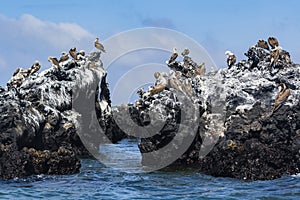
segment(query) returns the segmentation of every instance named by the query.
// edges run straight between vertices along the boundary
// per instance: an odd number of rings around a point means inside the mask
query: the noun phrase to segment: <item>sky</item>
[[[88,0],[84,1],[72,0],[1,0],[0,12],[0,85],[4,87],[17,67],[28,68],[38,59],[41,63],[44,70],[52,65],[47,61],[48,56],[59,56],[62,51],[67,51],[74,46],[78,49],[83,49],[88,52],[92,50],[95,37],[99,37],[103,44],[109,46],[108,41],[116,35],[126,31],[148,27],[158,27],[172,30],[190,37],[203,47],[212,59],[218,69],[226,66],[225,50],[230,50],[237,55],[238,60],[246,59],[244,54],[250,46],[254,45],[260,39],[266,39],[270,36],[277,37],[281,46],[286,50],[290,52],[292,60],[296,63],[300,63],[300,17],[299,11],[300,1],[296,0],[283,1],[275,0],[211,0],[207,1],[195,0],[178,1],[174,0],[153,0],[149,1],[133,0]],[[107,78],[112,91],[118,82],[128,70],[142,64],[150,63],[163,64],[169,57],[168,52],[144,54],[140,52],[138,55],[139,63],[129,63],[134,60],[130,55],[127,59],[119,59],[109,71]],[[123,45],[122,40],[113,44],[106,55]],[[145,76],[139,75],[139,79],[143,80],[147,77],[153,78],[150,71]],[[154,36],[162,43],[167,39],[159,35]],[[138,45],[140,41],[129,41],[126,45]],[[114,103],[118,104],[122,101],[117,99]],[[169,45],[173,45],[170,39]],[[109,63],[103,63],[105,67]]]

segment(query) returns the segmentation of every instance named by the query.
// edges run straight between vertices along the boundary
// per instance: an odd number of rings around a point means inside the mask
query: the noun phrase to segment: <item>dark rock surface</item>
[[[58,69],[54,66],[40,73],[35,73],[25,77],[20,74],[11,78],[6,88],[0,88],[0,143],[1,147],[0,152],[0,177],[5,179],[26,176],[33,174],[66,174],[78,172],[80,167],[78,156],[91,156],[83,144],[78,134],[80,123],[78,122],[84,118],[79,111],[91,107],[93,113],[97,114],[97,120],[101,126],[106,135],[112,140],[116,141],[121,138],[114,139],[113,128],[113,120],[110,107],[110,101],[109,92],[106,82],[106,73],[102,66],[100,58],[100,52],[93,52],[77,61],[71,59],[59,64],[61,65]],[[84,95],[80,106],[74,109],[72,104],[78,99],[78,94]],[[15,81],[16,77],[23,82],[16,87],[11,84]],[[80,91],[94,92],[89,94],[81,94]],[[91,101],[91,105],[87,105],[87,101]],[[100,107],[99,102],[104,106]]]
[[[185,57],[182,62],[172,62],[169,66],[173,71],[178,72],[177,80],[182,87],[170,84],[173,72],[164,75],[169,84],[166,90],[152,96],[145,92],[138,107],[137,122],[142,126],[142,114],[147,115],[153,110],[159,111],[159,117],[164,119],[165,124],[162,129],[153,136],[142,138],[139,146],[143,159],[143,165],[154,168],[159,167],[161,163],[174,155],[173,151],[162,147],[172,146],[176,149],[183,145],[187,148],[167,166],[194,166],[202,172],[215,176],[230,177],[248,180],[265,180],[274,179],[286,175],[300,173],[300,127],[299,116],[300,106],[299,102],[300,88],[300,65],[292,63],[287,51],[279,49],[279,58],[272,67],[270,52],[257,46],[252,46],[246,54],[249,60],[243,60],[231,67],[208,73],[204,76],[199,76],[194,74],[196,66],[194,62],[187,63]],[[279,92],[278,83],[285,83],[287,87],[291,89],[291,93],[276,111],[272,112],[276,96]],[[188,108],[192,108],[198,114],[192,115],[183,115],[194,122],[191,127],[182,119],[182,112],[190,112]],[[183,101],[184,97],[177,97],[184,96],[189,99],[188,104]],[[188,87],[192,87],[192,96]],[[192,141],[188,141],[188,137],[193,137]],[[196,120],[191,118],[194,116],[199,118]],[[174,139],[178,142],[171,143]],[[183,130],[179,129],[183,126]]]

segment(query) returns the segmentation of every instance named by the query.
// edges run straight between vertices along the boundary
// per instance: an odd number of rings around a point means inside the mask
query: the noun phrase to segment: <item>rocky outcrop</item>
[[[43,173],[46,174],[64,174],[79,172],[80,163],[77,156],[89,156],[89,153],[83,144],[78,133],[80,129],[81,123],[85,116],[80,111],[84,110],[88,108],[93,108],[89,114],[93,113],[97,116],[96,120],[101,126],[103,131],[109,138],[113,137],[111,128],[107,128],[113,121],[110,102],[109,92],[106,82],[106,73],[102,66],[100,58],[100,52],[92,52],[92,53],[77,60],[71,59],[61,63],[59,67],[54,65],[50,68],[40,73],[34,73],[29,75],[23,76],[24,70],[19,70],[19,74],[15,75],[9,82],[6,88],[0,88],[0,142],[1,146],[0,153],[0,178],[11,178]],[[77,103],[77,107],[73,106]]]
[[[286,174],[295,174],[300,172],[300,139],[299,106],[300,84],[299,80],[300,70],[300,65],[292,63],[289,53],[279,48],[279,58],[274,63],[269,51],[257,46],[252,46],[246,54],[249,60],[243,60],[229,68],[221,69],[202,76],[195,74],[197,66],[188,55],[184,57],[183,62],[175,62],[168,64],[173,72],[164,75],[169,84],[165,90],[155,95],[147,95],[146,91],[139,101],[137,120],[142,125],[141,121],[153,111],[157,112],[159,116],[165,123],[162,129],[152,136],[142,138],[139,147],[143,157],[143,165],[154,168],[153,169],[166,166],[194,166],[202,172],[215,176],[233,177],[248,180],[262,180],[278,178]],[[283,83],[292,90],[286,101],[281,102],[280,106],[274,110],[274,103],[280,90],[278,83]],[[173,152],[183,146],[181,154],[177,156]],[[174,71],[177,75],[174,85]],[[152,118],[155,122],[157,118]]]
[[[35,174],[50,174],[54,175],[63,174],[69,174],[78,173],[81,165],[74,152],[74,151],[61,147],[58,150],[54,151],[45,150],[43,151],[32,148],[29,149],[25,147],[21,150],[17,150],[13,145],[1,145],[0,150],[0,163],[1,161],[0,170],[0,177],[3,179],[10,179],[18,177],[23,177]]]

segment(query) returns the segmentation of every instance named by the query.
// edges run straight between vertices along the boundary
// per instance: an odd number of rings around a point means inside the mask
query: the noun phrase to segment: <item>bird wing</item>
[[[158,93],[162,91],[166,88],[166,85],[160,84],[162,85],[157,85],[150,91],[151,95],[157,94]]]
[[[95,43],[95,47],[100,50],[104,52],[107,52],[104,50],[104,46],[103,45],[99,43]]]
[[[20,72],[20,68],[17,68],[13,74],[13,76],[14,76]]]
[[[54,65],[58,66],[59,64],[59,63],[56,57],[50,57],[50,59]]]
[[[65,56],[61,56],[59,60],[59,64],[61,62],[63,62],[69,59],[69,56],[67,55],[63,55]]]
[[[230,67],[236,62],[236,58],[233,54],[233,56],[229,56],[227,60],[228,66]]]
[[[257,46],[265,49],[269,50],[269,48],[268,43],[264,40],[259,40],[257,44]]]
[[[268,40],[268,42],[272,49],[273,49],[277,46],[279,46],[278,40],[277,39],[273,37],[269,37]]]
[[[77,60],[77,53],[74,51],[70,50],[69,53],[74,60]]]

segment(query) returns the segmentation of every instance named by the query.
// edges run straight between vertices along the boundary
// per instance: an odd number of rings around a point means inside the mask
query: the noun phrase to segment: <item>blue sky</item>
[[[72,46],[88,50],[96,36],[104,40],[120,32],[136,28],[151,27],[160,27],[172,29],[183,33],[194,39],[206,49],[219,68],[226,66],[226,57],[223,53],[229,49],[237,55],[238,60],[245,59],[244,53],[248,48],[256,43],[258,39],[265,39],[269,36],[274,36],[278,38],[281,46],[290,52],[294,62],[300,63],[300,43],[298,39],[300,34],[300,1],[296,0],[283,1],[275,0],[230,0],[226,1],[216,0],[203,1],[193,0],[180,1],[160,0],[143,1],[139,0],[89,0],[85,1],[71,0],[11,0],[1,1],[0,12],[0,85],[5,85],[13,72],[18,67],[29,68],[35,60],[39,60],[45,69],[51,65],[46,61],[49,55],[59,56],[60,52],[68,50]]]

